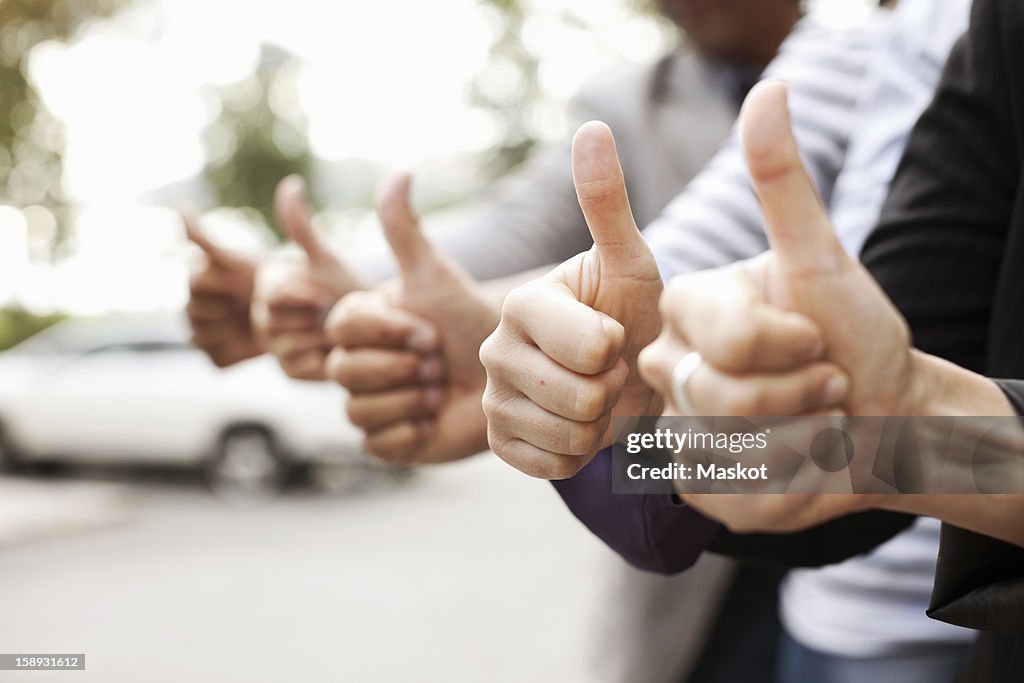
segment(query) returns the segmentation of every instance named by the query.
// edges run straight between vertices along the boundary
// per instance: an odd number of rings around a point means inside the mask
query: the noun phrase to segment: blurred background
[[[265,251],[281,243],[268,206],[277,180],[299,172],[310,181],[317,226],[340,251],[371,248],[379,238],[371,200],[380,177],[401,166],[416,171],[415,202],[437,227],[536,149],[562,142],[568,133],[565,103],[583,83],[617,65],[650,61],[673,48],[678,33],[646,3],[633,0],[341,0],[0,0],[0,350],[48,329],[0,357],[0,427],[16,423],[22,437],[62,460],[34,462],[0,479],[0,652],[87,652],[86,674],[33,674],[32,680],[172,681],[189,680],[523,680],[539,670],[550,680],[592,680],[583,656],[587,617],[599,608],[594,560],[608,552],[580,529],[549,490],[486,458],[415,474],[387,469],[361,456],[358,437],[344,421],[340,389],[287,382],[274,365],[260,360],[220,373],[189,345],[179,312],[186,301],[190,251],[174,206],[193,207],[216,239],[240,250]],[[807,7],[828,24],[863,20],[867,0],[818,0]],[[267,404],[262,395],[289,396],[290,415]],[[304,473],[284,473],[281,453]]]

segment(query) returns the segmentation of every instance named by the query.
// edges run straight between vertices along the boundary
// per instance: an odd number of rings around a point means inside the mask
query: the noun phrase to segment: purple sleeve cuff
[[[628,562],[640,569],[663,574],[674,574],[690,568],[719,532],[719,525],[703,516],[671,495],[632,495],[612,493],[612,467],[611,448],[598,453],[592,462],[571,479],[552,482],[556,490],[574,515],[592,532]]]

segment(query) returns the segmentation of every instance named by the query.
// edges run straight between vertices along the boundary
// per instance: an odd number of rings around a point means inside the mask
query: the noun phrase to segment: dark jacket
[[[1024,4],[1016,0],[975,0],[969,31],[953,50],[933,102],[917,124],[895,178],[879,226],[866,244],[861,258],[908,320],[918,347],[995,378],[1009,378],[999,383],[1020,412],[1024,409],[1024,373],[1024,41]],[[930,613],[935,618],[984,631],[965,680],[1024,682],[1024,560],[1024,549],[946,525],[943,529],[938,568]]]

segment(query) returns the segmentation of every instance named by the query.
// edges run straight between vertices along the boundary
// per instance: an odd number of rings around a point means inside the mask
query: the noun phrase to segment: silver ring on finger
[[[671,390],[673,402],[681,414],[694,416],[699,415],[691,400],[688,384],[694,374],[703,364],[703,358],[699,352],[691,351],[684,356],[676,365],[671,375]]]

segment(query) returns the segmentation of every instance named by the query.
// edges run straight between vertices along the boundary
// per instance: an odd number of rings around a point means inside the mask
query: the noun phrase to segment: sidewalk
[[[54,481],[41,481],[0,475],[0,550],[18,544],[116,525],[127,520],[131,507],[128,496],[120,486],[106,484]]]

